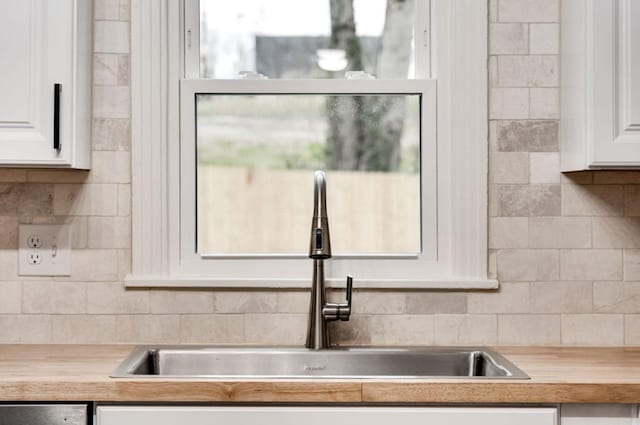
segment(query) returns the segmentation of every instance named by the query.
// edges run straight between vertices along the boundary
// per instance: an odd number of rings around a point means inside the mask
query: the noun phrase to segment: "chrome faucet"
[[[347,276],[346,303],[326,303],[326,296],[324,272],[324,260],[332,257],[329,227],[326,204],[326,177],[324,171],[315,171],[314,176],[314,209],[311,230],[309,257],[313,260],[313,273],[307,335],[306,348],[317,349],[329,348],[331,344],[329,331],[327,326],[329,321],[349,321],[351,312],[352,284],[353,280],[351,276]]]

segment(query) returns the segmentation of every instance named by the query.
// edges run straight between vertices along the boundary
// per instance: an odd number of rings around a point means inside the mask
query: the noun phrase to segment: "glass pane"
[[[413,33],[414,1],[386,0],[236,0],[230,2],[223,2],[215,0],[200,0],[200,78],[237,78],[240,72],[247,71],[259,72],[270,78],[343,78],[346,70],[363,70],[380,78],[413,78]]]
[[[307,254],[311,228],[313,197],[313,172],[318,169],[327,170],[327,199],[333,254],[415,254],[421,251],[420,206],[420,95],[197,95],[197,250],[205,254]]]

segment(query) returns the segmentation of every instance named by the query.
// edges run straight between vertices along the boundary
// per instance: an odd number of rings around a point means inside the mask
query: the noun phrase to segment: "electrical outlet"
[[[34,276],[62,276],[71,274],[71,254],[70,250],[71,240],[71,225],[47,225],[19,225],[19,275]]]

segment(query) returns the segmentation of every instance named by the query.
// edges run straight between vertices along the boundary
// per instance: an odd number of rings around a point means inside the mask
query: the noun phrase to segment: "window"
[[[306,260],[312,195],[312,171],[317,168],[328,169],[329,214],[335,256],[326,264],[328,280],[342,282],[345,273],[353,273],[361,286],[388,287],[494,287],[497,283],[486,276],[486,182],[486,80],[486,5],[466,0],[455,6],[440,0],[398,1],[412,6],[408,14],[388,10],[385,0],[352,0],[353,10],[339,14],[328,7],[329,0],[307,2],[244,0],[230,4],[201,0],[147,2],[134,0],[132,23],[133,133],[133,270],[126,283],[132,286],[308,286],[309,264]],[[380,124],[394,113],[393,143],[385,145]],[[479,39],[456,41],[463,28],[483,34]],[[467,76],[468,67],[452,70],[458,63],[475,65],[474,72]],[[297,6],[300,19],[285,19]],[[468,117],[452,119],[453,108]],[[429,53],[431,39],[439,41],[436,47]],[[164,43],[151,42],[159,32]],[[460,55],[460,45],[472,50]],[[399,44],[385,49],[390,39]],[[344,72],[365,71],[346,77]],[[455,26],[445,16],[455,16]]]

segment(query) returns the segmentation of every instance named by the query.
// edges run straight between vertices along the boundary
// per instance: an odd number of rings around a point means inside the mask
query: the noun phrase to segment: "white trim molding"
[[[430,13],[432,54],[429,62],[432,75],[437,81],[437,254],[433,266],[421,273],[407,275],[399,272],[403,259],[386,258],[374,261],[373,270],[380,270],[379,277],[373,273],[357,282],[358,286],[372,288],[495,289],[498,281],[487,278],[487,205],[488,132],[487,111],[487,2],[472,0],[432,0]],[[182,205],[180,190],[180,81],[186,78],[182,48],[184,35],[182,2],[167,0],[132,0],[132,194],[133,202],[132,273],[124,280],[128,287],[215,287],[302,288],[310,286],[310,267],[303,260],[293,267],[293,273],[263,275],[247,273],[241,258],[227,277],[184,266],[180,229]],[[328,266],[330,285],[341,285],[343,280],[338,278],[352,262],[331,259]],[[291,267],[292,259],[273,259],[274,267]]]

